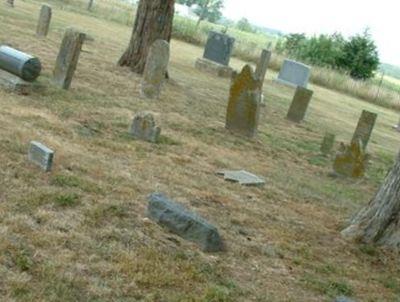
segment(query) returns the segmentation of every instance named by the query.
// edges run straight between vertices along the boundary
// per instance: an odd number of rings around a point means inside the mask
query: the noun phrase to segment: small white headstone
[[[53,161],[54,153],[54,151],[37,141],[31,141],[28,155],[28,159],[35,164],[42,168],[46,172],[51,170]]]

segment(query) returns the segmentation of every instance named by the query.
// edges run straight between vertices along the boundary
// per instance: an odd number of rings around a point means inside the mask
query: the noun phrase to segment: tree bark
[[[158,39],[162,39],[170,42],[171,38],[174,12],[174,4],[175,0],[140,0],[137,10],[136,18],[134,24],[131,39],[127,49],[119,60],[118,64],[121,66],[129,66],[132,71],[141,74],[143,73],[145,64],[149,49],[153,42]]]
[[[364,243],[382,245],[397,249],[400,248],[400,152],[395,164],[386,177],[382,185],[375,196],[367,206],[357,214],[357,216],[352,220],[351,225],[341,233],[346,237]]]

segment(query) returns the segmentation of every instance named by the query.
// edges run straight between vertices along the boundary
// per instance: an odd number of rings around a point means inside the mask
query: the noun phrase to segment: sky
[[[396,0],[332,0],[328,1],[324,0],[225,0],[224,16],[236,20],[244,17],[254,24],[283,31],[285,33],[305,33],[309,35],[315,34],[340,32],[345,36],[350,36],[362,32],[366,27],[370,27],[370,32],[378,47],[381,62],[392,64],[400,66],[400,40],[399,36],[400,24],[400,1]]]

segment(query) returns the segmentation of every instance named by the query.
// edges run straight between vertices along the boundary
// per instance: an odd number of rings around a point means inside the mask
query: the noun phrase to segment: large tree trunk
[[[369,204],[354,218],[349,227],[342,232],[344,236],[357,241],[365,243],[382,245],[394,248],[400,248],[400,152],[394,166],[387,176],[376,195]]]
[[[138,7],[135,21],[130,42],[128,48],[121,57],[118,63],[121,66],[129,66],[133,72],[141,74],[143,73],[145,64],[149,49],[153,42],[158,39],[162,39],[169,42],[171,38],[174,12],[174,4],[175,0],[140,0]]]

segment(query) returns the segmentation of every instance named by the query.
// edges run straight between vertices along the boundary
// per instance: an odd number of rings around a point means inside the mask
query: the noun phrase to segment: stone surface
[[[52,13],[52,9],[49,5],[45,4],[43,4],[40,11],[39,18],[37,26],[36,34],[43,37],[47,36],[49,29]]]
[[[31,55],[18,50],[8,46],[0,46],[0,69],[7,71],[17,76],[26,81],[32,82],[40,75],[41,69],[41,64],[39,59]]]
[[[141,112],[137,114],[134,118],[130,129],[130,133],[134,138],[150,142],[157,143],[161,132],[161,128],[156,126],[153,115],[149,112]]]
[[[235,39],[223,33],[213,32],[215,31],[210,31],[208,37],[204,52],[203,57],[204,58],[228,67],[231,56],[235,40]]]
[[[65,89],[69,89],[72,81],[73,76],[77,66],[79,58],[83,43],[85,40],[85,34],[78,31],[72,28],[68,28],[65,32],[60,48],[56,61],[55,66],[53,73],[53,82],[61,88]]]
[[[164,40],[156,40],[150,48],[145,67],[141,85],[141,92],[143,97],[150,98],[158,98],[160,94],[162,85],[166,78],[167,69],[169,61],[170,54],[170,50],[169,43]]]
[[[377,114],[364,110],[363,111],[359,120],[355,131],[353,135],[352,141],[356,141],[359,139],[361,140],[363,149],[366,150],[369,141],[376,122],[377,116]]]
[[[309,104],[313,95],[313,91],[302,87],[298,86],[295,92],[294,97],[288,112],[287,115],[287,119],[294,122],[300,122],[304,120]]]
[[[355,302],[355,300],[353,300],[345,296],[338,296],[340,297],[336,297],[333,301],[334,302]]]
[[[331,153],[334,146],[336,137],[334,134],[330,133],[326,133],[324,136],[323,141],[322,141],[320,150],[322,154],[327,155]]]
[[[364,176],[368,162],[369,156],[363,151],[361,140],[357,141],[352,141],[348,147],[342,143],[334,161],[333,167],[334,171],[337,175],[350,177],[355,178],[360,178]]]
[[[217,228],[197,215],[187,210],[182,206],[164,196],[163,194],[154,193],[149,196],[148,213],[149,218],[155,221],[169,230],[187,240],[194,242],[200,246],[203,251],[208,252],[217,252],[223,250],[223,243],[218,231]]]
[[[28,159],[33,163],[37,165],[46,172],[51,170],[53,162],[54,152],[54,151],[45,146],[39,142],[33,141],[30,144],[30,146],[28,155]]]
[[[291,60],[286,59],[284,61],[278,77],[277,81],[284,84],[292,86],[298,86],[302,87],[307,88],[311,71],[310,67],[304,64]]]
[[[14,0],[7,0],[7,4],[12,7],[14,7]]]
[[[216,76],[224,78],[231,78],[233,73],[233,69],[231,67],[219,64],[215,62],[202,58],[198,58],[200,59],[197,59],[195,64],[195,68],[201,71],[207,72]]]
[[[271,51],[264,49],[263,49],[258,63],[256,67],[255,74],[255,78],[259,80],[261,82],[261,86],[263,86],[263,85],[268,67],[269,63],[271,59],[272,53]]]
[[[23,95],[27,95],[31,93],[34,89],[35,88],[34,83],[25,81],[20,78],[19,77],[8,72],[0,69],[0,87],[4,90],[9,91],[7,92],[12,92]]]
[[[260,88],[261,82],[256,79],[250,66],[246,65],[240,74],[234,74],[232,78],[232,84],[231,84],[229,100],[227,108],[226,121],[226,129],[230,130],[239,134],[251,137],[256,135],[258,125],[261,96]]]
[[[266,183],[265,182],[262,178],[258,177],[258,176],[244,170],[241,170],[237,171],[218,171],[217,174],[220,175],[224,176],[224,179],[228,181],[238,182],[239,184],[249,186],[262,186]]]

